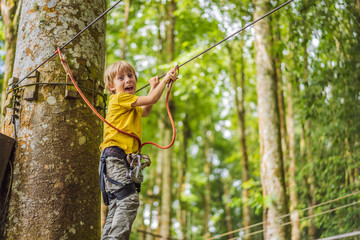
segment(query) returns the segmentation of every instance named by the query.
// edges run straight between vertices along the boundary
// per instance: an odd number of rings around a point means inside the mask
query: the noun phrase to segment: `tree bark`
[[[8,86],[8,81],[12,76],[15,57],[18,27],[21,4],[22,0],[1,0],[1,14],[5,29],[5,66],[3,82],[1,100],[1,107],[0,111],[1,111],[0,119],[1,127],[3,122],[3,116],[6,112],[4,108],[3,109],[6,97],[6,90]]]
[[[101,141],[102,124],[81,99],[65,99],[64,86],[46,86],[38,87],[38,98],[31,101],[24,100],[24,91],[29,91],[29,88],[22,88],[19,93],[20,97],[20,108],[19,117],[16,121],[17,143],[16,156],[14,162],[14,179],[7,211],[6,230],[1,239],[100,239],[100,200],[98,186],[99,145]],[[22,78],[50,55],[69,38],[98,16],[106,7],[106,0],[79,1],[55,1],[37,0],[35,1],[25,1],[22,6],[13,76]],[[81,85],[90,88],[103,84],[102,78],[105,59],[105,20],[103,19],[72,42],[64,52],[76,78]],[[40,82],[64,82],[66,74],[58,58],[54,58],[40,68]],[[5,135],[14,136],[14,125],[9,125],[12,111],[7,109]],[[91,102],[95,96],[91,93],[85,93]],[[26,79],[21,85],[28,83],[33,79]]]
[[[289,239],[286,228],[282,226],[288,219],[279,217],[286,214],[288,210],[287,207],[286,193],[281,147],[281,140],[277,99],[276,93],[277,87],[270,51],[271,47],[270,41],[271,37],[269,18],[266,18],[255,25],[255,42],[257,74],[258,109],[259,121],[260,148],[261,152],[261,180],[263,191],[263,196],[265,201],[264,210],[264,218],[267,222],[264,225],[264,236],[265,240],[272,239]],[[270,0],[254,0],[255,10],[254,19],[256,19],[268,12]]]

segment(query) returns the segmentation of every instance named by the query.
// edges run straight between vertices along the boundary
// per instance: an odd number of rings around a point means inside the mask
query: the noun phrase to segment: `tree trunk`
[[[309,170],[309,174],[307,178],[307,183],[309,187],[309,199],[308,203],[309,207],[312,206],[316,205],[315,190],[315,186],[313,168],[311,154],[311,136],[310,134],[311,124],[310,120],[306,120],[304,134],[305,132],[304,140],[305,138],[305,155],[308,166],[310,166]],[[310,219],[308,232],[309,236],[309,239],[316,239],[317,237],[317,230],[315,224],[314,217],[311,217]],[[315,214],[315,210],[316,209],[313,208],[309,209],[309,215],[312,216]]]
[[[166,150],[161,150],[159,153],[159,158],[162,158],[162,174],[161,197],[161,202],[160,225],[160,230],[159,234],[163,237],[160,239],[168,239],[171,235],[171,227],[172,205],[172,163],[171,159],[172,155],[171,152],[171,148]],[[168,144],[167,140],[171,138],[171,133],[169,129],[165,129],[165,126],[162,126],[162,129],[163,145]]]
[[[179,206],[177,214],[177,218],[179,223],[180,223],[179,230],[179,239],[185,239],[186,237],[186,222],[187,224],[186,215],[186,208],[183,201],[182,196],[182,195],[185,191],[186,178],[187,162],[188,157],[187,155],[188,141],[191,136],[191,132],[188,121],[188,113],[186,113],[183,123],[182,139],[183,151],[182,149],[183,157],[183,161],[179,161],[178,177],[179,187],[178,194]]]
[[[63,86],[38,86],[38,97],[33,100],[24,100],[24,91],[28,93],[32,88],[20,88],[20,116],[16,121],[17,144],[16,155],[14,162],[14,180],[11,191],[6,221],[6,230],[1,239],[100,239],[100,200],[98,186],[98,178],[99,146],[101,142],[102,124],[81,99],[65,99],[65,90]],[[53,1],[37,0],[24,2],[22,6],[14,71],[14,75],[20,79],[49,56],[73,34],[97,17],[106,7],[106,1],[100,0],[84,1]],[[103,84],[102,78],[105,59],[105,20],[103,19],[73,42],[64,52],[78,82],[90,89]],[[64,82],[66,74],[58,58],[54,58],[39,69],[41,82]],[[5,135],[14,136],[14,125],[9,125],[12,111],[7,109]],[[96,95],[86,93],[91,102]],[[28,83],[33,79],[27,79],[21,85]]]
[[[279,108],[279,113],[280,127],[281,137],[282,155],[284,159],[285,164],[287,165],[288,163],[287,158],[288,160],[288,145],[286,125],[285,114],[285,105],[282,86],[283,87],[281,68],[281,54],[278,50],[275,54],[274,59],[274,63],[275,73],[277,85],[277,100]],[[274,40],[274,44],[278,44],[281,40],[279,25],[278,22],[275,27]]]
[[[306,118],[305,123],[304,139],[305,141],[305,155],[308,166],[311,166],[307,180],[309,188],[309,205],[311,206],[316,205],[315,192],[315,186],[313,169],[312,164],[311,136],[311,120]],[[303,64],[304,62],[303,69],[303,79],[305,87],[305,97],[308,93],[308,91],[311,91],[309,81],[308,56],[307,47],[309,40],[309,34],[306,28],[303,33],[303,48],[304,56]],[[312,217],[309,224],[309,239],[316,239],[316,235],[317,230],[315,225],[314,218]],[[306,17],[307,11],[309,4],[308,0],[304,0],[304,10],[303,15],[306,22]],[[312,207],[309,211],[309,215],[314,215],[316,210]]]
[[[104,204],[103,199],[101,196],[101,224],[100,222],[101,228],[101,233],[105,224],[108,212],[108,207]]]
[[[288,106],[287,111],[287,128],[289,143],[289,158],[290,162],[289,167],[289,176],[288,180],[289,180],[290,204],[290,214],[292,230],[291,240],[300,240],[300,230],[299,213],[297,210],[298,203],[298,199],[296,181],[296,156],[295,151],[296,147],[295,142],[295,128],[293,106],[293,98],[291,78],[288,78],[287,87],[288,92],[287,97],[287,102]]]
[[[156,197],[153,190],[154,190],[155,182],[155,177],[159,175],[156,174],[157,169],[152,166],[149,171],[150,171],[149,176],[149,185],[147,191],[147,203],[149,206],[149,223],[146,227],[145,231],[148,233],[151,233],[152,231],[151,227],[153,218],[153,206],[155,198]],[[153,238],[151,234],[146,234],[146,240],[152,240]]]
[[[126,56],[126,46],[127,40],[126,42],[127,28],[129,20],[130,4],[130,0],[126,0],[125,4],[124,19],[122,35],[121,52],[121,58],[124,60]]]
[[[286,229],[283,225],[288,219],[279,217],[287,213],[287,205],[283,166],[281,150],[281,140],[277,99],[276,92],[277,89],[273,66],[270,52],[271,48],[270,42],[271,36],[269,18],[266,18],[256,24],[255,28],[256,33],[255,40],[257,75],[258,108],[261,157],[261,180],[263,191],[263,195],[265,203],[264,208],[264,218],[267,222],[264,225],[264,236],[265,240],[274,239],[289,239]],[[255,20],[269,11],[269,1],[261,0],[254,0],[255,9],[254,18]]]
[[[236,109],[238,118],[238,131],[240,143],[242,154],[241,164],[242,168],[242,183],[246,183],[249,179],[249,175],[248,158],[246,142],[245,131],[245,109],[244,105],[245,89],[245,70],[243,55],[243,51],[244,43],[242,39],[240,41],[240,54],[239,52],[240,60],[240,65],[241,69],[240,71],[241,89],[240,93],[238,89],[239,86],[237,78],[235,63],[231,54],[229,54],[230,58],[230,71],[231,77],[233,84],[233,88],[235,92],[235,99]],[[245,229],[245,237],[250,233],[249,227],[251,223],[250,208],[248,204],[249,198],[249,190],[246,188],[242,188],[243,216],[243,227],[247,229]],[[233,52],[232,51],[231,46],[227,45],[229,53]],[[243,239],[248,240],[248,236]]]
[[[210,216],[210,199],[211,201],[210,192],[211,192],[210,185],[210,179],[211,163],[210,152],[209,141],[206,136],[204,140],[205,141],[204,148],[204,159],[205,157],[204,171],[206,179],[205,193],[204,210],[204,238],[206,239],[210,238],[209,224]]]
[[[162,159],[162,172],[161,205],[160,228],[160,234],[163,238],[167,238],[171,236],[171,228],[172,206],[172,148],[167,150],[161,150],[159,155]],[[171,0],[167,5],[168,10],[167,15],[168,19],[168,24],[166,28],[166,33],[167,39],[166,43],[167,55],[167,61],[169,62],[173,60],[175,54],[174,50],[175,36],[174,38],[175,18],[174,13],[176,6],[175,0]],[[172,130],[171,125],[166,122],[162,122],[161,134],[163,141],[164,145],[170,144],[172,137]],[[173,115],[175,108],[175,106],[172,94],[169,101],[169,107]],[[161,102],[165,107],[165,103],[161,101]]]
[[[2,90],[1,101],[1,107],[0,112],[1,110],[0,121],[2,127],[3,125],[3,116],[6,112],[4,108],[3,109],[6,97],[6,90],[8,86],[8,81],[12,76],[15,57],[18,27],[19,20],[19,16],[21,5],[21,0],[1,0],[1,14],[5,29],[5,66]]]
[[[226,216],[227,230],[228,232],[232,232],[233,228],[232,230],[231,214],[230,205],[229,207],[230,201],[230,197],[228,183],[224,181],[223,183],[224,189],[225,207]],[[233,237],[233,234],[229,234],[228,237],[230,239],[234,238]],[[245,234],[246,236],[246,233]]]

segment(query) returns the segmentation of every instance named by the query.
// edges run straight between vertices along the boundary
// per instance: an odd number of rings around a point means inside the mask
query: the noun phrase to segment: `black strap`
[[[116,199],[121,200],[127,197],[135,192],[136,190],[135,184],[132,182],[119,189],[112,193],[108,192],[107,193],[110,200],[110,201],[116,198]]]
[[[123,187],[124,185],[124,184],[113,179],[112,179],[109,177],[104,173],[104,175],[109,182],[117,186],[119,186]]]
[[[99,177],[100,183],[100,188],[102,193],[103,199],[105,205],[108,206],[110,201],[109,202],[108,196],[106,192],[105,187],[104,175],[106,175],[106,165],[105,161],[107,157],[105,153],[104,155],[104,150],[101,154],[100,161],[101,165],[100,174],[100,179]]]

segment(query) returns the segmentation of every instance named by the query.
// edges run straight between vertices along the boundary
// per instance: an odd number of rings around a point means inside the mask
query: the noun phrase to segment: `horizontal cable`
[[[353,231],[355,232],[351,232],[347,233],[334,236],[324,238],[320,239],[316,239],[319,240],[333,240],[342,239],[350,237],[358,236],[360,235],[360,231]]]
[[[155,234],[151,232],[143,231],[145,230],[138,229],[137,231],[140,233],[142,233],[146,235],[150,235],[154,237],[163,239],[172,240],[180,240],[175,238],[169,237],[165,237],[161,235]]]
[[[360,201],[359,201],[348,204],[344,205],[343,205],[339,207],[332,209],[316,214],[310,215],[306,217],[301,218],[297,221],[301,222],[300,221],[315,217],[328,213],[333,212],[340,209],[355,205],[360,203]],[[232,240],[236,239],[240,237],[246,237],[252,235],[258,234],[264,232],[264,229],[248,234],[243,235],[245,236],[240,236],[229,239],[227,240]],[[290,224],[293,222],[291,221],[284,223],[280,226],[285,226]]]
[[[354,195],[359,194],[360,194],[360,190],[356,192],[352,193],[335,199],[312,206],[303,209],[297,210],[294,211],[304,211],[322,206],[342,199],[347,198]],[[250,229],[254,227],[256,227],[263,224],[263,223],[267,223],[269,220],[261,222],[260,222],[247,227],[245,227],[229,232],[209,238],[208,240],[212,240],[215,239],[238,232],[244,230]],[[283,215],[276,218],[277,219],[281,219],[290,216],[290,213]]]
[[[73,86],[73,84],[72,83],[58,82],[40,82],[36,83],[31,83],[15,87],[14,89],[16,90],[19,89],[26,87],[34,86],[39,85],[50,85]],[[92,93],[95,93],[105,98],[105,94],[90,88],[79,85],[79,87],[85,91]],[[12,90],[12,89],[9,89],[8,93],[13,91]]]
[[[292,2],[295,0],[290,0],[288,1],[269,12],[261,17],[250,23],[245,26],[239,30],[235,32],[229,36],[218,42],[212,46],[193,57],[180,65],[179,64],[179,68],[190,62],[195,59],[214,48],[215,47],[226,41],[251,26],[275,12]],[[151,84],[148,84],[136,91],[136,93],[149,86]],[[158,79],[160,79],[166,75],[164,74]]]

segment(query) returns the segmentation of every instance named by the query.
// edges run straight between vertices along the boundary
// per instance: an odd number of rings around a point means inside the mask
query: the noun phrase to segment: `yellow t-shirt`
[[[106,120],[111,124],[117,128],[128,133],[133,134],[137,136],[141,139],[142,135],[142,130],[141,119],[143,111],[142,107],[132,107],[131,104],[135,102],[139,97],[131,94],[123,93],[119,93],[110,96],[108,112],[106,116]],[[139,147],[138,143],[136,139],[130,136],[121,133],[104,123],[104,141],[100,146],[100,150],[113,146],[118,146],[124,150],[126,154],[132,153],[137,151]]]

